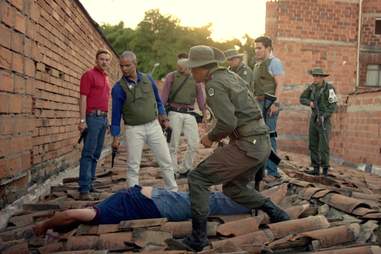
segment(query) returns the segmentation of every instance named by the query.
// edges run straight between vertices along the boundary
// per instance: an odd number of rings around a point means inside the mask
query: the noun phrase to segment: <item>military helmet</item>
[[[322,68],[318,67],[314,68],[308,71],[309,74],[313,76],[320,76],[325,77],[329,76],[329,74],[324,72]]]
[[[224,52],[224,54],[227,60],[229,60],[235,57],[241,57],[245,55],[243,53],[239,53],[238,50],[237,50],[233,48],[231,49],[229,49]]]
[[[194,68],[204,66],[211,63],[219,63],[225,61],[225,57],[222,51],[216,48],[203,45],[200,45],[190,48],[188,61],[188,65],[190,68]]]

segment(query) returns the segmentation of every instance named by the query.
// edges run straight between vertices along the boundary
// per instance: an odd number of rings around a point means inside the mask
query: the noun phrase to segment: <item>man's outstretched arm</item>
[[[34,231],[36,235],[43,235],[45,234],[47,230],[57,226],[66,225],[79,221],[82,222],[88,222],[94,219],[96,215],[96,210],[93,208],[84,208],[82,209],[71,209],[60,212],[56,212],[51,218],[38,224],[34,227]]]

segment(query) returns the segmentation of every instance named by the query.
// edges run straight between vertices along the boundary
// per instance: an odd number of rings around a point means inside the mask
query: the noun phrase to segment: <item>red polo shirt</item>
[[[104,71],[96,67],[89,70],[82,75],[80,82],[80,94],[87,96],[87,102],[86,113],[88,113],[98,109],[99,110],[106,112],[108,111],[108,104],[110,93],[110,87],[109,83],[108,76]]]

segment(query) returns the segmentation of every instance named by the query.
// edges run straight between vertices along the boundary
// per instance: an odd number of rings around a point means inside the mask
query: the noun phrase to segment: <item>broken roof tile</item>
[[[39,253],[42,254],[46,254],[60,251],[64,251],[64,243],[62,242],[52,242],[54,243],[49,243],[42,247],[38,248]]]
[[[286,209],[285,210],[289,216],[291,220],[299,218],[301,214],[303,214],[306,210],[310,208],[310,203],[296,206],[292,206]]]
[[[172,234],[168,232],[162,231],[157,230],[157,231],[152,230],[136,229],[132,232],[132,241],[138,246],[142,248],[143,248],[149,244],[155,245],[157,246],[161,246],[165,247],[166,246],[165,241],[167,239],[172,238]]]
[[[130,242],[132,239],[132,232],[121,232],[119,233],[112,233],[104,234],[99,236],[98,249],[106,249],[114,251],[120,251],[132,249],[124,242]]]
[[[349,225],[345,225],[323,229],[306,232],[301,233],[293,239],[297,239],[300,237],[308,237],[314,240],[318,240],[320,248],[326,248],[354,241],[359,235],[360,231],[360,225],[356,223]]]
[[[309,231],[320,229],[327,228],[329,227],[329,223],[325,217],[321,215],[317,215],[319,216],[313,216],[301,219],[292,220],[286,221],[270,224],[268,226],[271,231],[276,238],[281,238],[289,234],[294,234]]]
[[[4,254],[16,254],[14,253],[21,254],[27,254],[29,253],[28,242],[24,242],[26,241],[19,243],[18,243],[14,245],[9,246],[6,248],[1,250],[1,253]]]
[[[339,249],[335,249],[322,251],[315,252],[315,254],[380,254],[381,252],[381,248],[378,246],[361,246],[359,247],[352,247]]]
[[[274,240],[274,236],[271,230],[265,229],[266,230],[262,230],[243,235],[225,239],[225,240],[214,241],[210,244],[214,247],[212,248],[217,248],[222,246],[228,242],[232,242],[234,244],[239,245],[237,246],[244,244],[251,244],[262,245],[266,243]]]
[[[72,236],[74,237],[69,237],[65,245],[65,250],[73,251],[74,250],[78,250],[95,249],[98,247],[99,237],[100,236]]]
[[[302,199],[309,200],[313,197],[314,194],[322,190],[325,190],[325,188],[315,187],[311,187],[307,188],[304,188],[299,194],[299,195]]]
[[[370,206],[366,203],[354,198],[349,197],[339,194],[329,194],[319,200],[323,202],[340,210],[348,213],[352,213],[355,208],[360,207],[365,207],[370,208]]]
[[[314,187],[315,185],[313,183],[305,181],[302,181],[295,178],[292,178],[289,182],[292,184],[302,187]]]
[[[208,234],[212,247],[202,253],[219,253],[223,252],[246,253],[277,252],[287,251],[291,253],[307,249],[332,248],[327,251],[342,249],[344,245],[352,244],[350,249],[339,250],[346,254],[364,250],[364,253],[377,253],[380,248],[353,247],[353,244],[374,244],[381,240],[378,231],[381,214],[380,209],[381,193],[377,185],[381,177],[370,177],[366,180],[363,172],[333,168],[329,178],[308,176],[300,172],[297,166],[291,167],[281,165],[280,169],[285,168],[286,175],[280,181],[267,176],[261,184],[265,194],[269,196],[290,215],[293,221],[271,224],[265,229],[258,230],[258,225],[253,224],[255,217],[249,214],[243,214],[227,216],[210,216],[208,224]],[[169,222],[154,219],[150,222],[140,220],[127,222],[121,229],[119,224],[101,225],[79,225],[69,231],[53,232],[56,237],[51,239],[41,248],[44,239],[32,237],[31,224],[44,219],[58,209],[67,208],[77,208],[93,205],[100,201],[78,201],[69,197],[78,198],[78,185],[77,178],[66,178],[65,184],[51,187],[52,192],[40,200],[37,205],[30,205],[31,211],[23,210],[10,219],[7,231],[0,232],[0,253],[4,246],[12,247],[23,243],[29,252],[50,253],[58,252],[67,253],[94,254],[112,252],[134,253],[138,252],[153,253],[189,253],[185,251],[175,251],[165,250],[164,239],[183,237],[191,233],[191,221]],[[97,171],[97,178],[93,185],[102,192],[99,196],[100,200],[106,198],[114,192],[128,187],[126,183],[126,159],[125,148],[117,158],[117,165],[111,170],[105,172],[101,166]],[[150,152],[146,148],[143,166],[140,171],[141,184],[156,185],[164,185],[163,180]],[[372,208],[354,203],[351,213],[334,208],[341,203],[331,199],[333,195],[341,195],[346,201],[349,197],[363,204],[370,204]],[[180,190],[188,190],[187,179],[176,179]],[[359,238],[354,239],[357,231],[350,227],[351,223],[361,223]],[[264,219],[257,224],[268,225],[268,217],[262,210],[256,210]],[[199,152],[197,161],[203,160],[212,150]],[[327,217],[303,217],[316,214],[319,206],[319,212]],[[56,205],[55,209],[32,212],[38,209],[48,209],[50,204]],[[221,191],[221,184],[210,189],[214,191]],[[329,197],[326,204],[320,202]],[[217,226],[220,233],[217,237]],[[134,230],[126,233],[125,230]],[[321,222],[318,218],[324,218]]]
[[[191,221],[179,221],[177,222],[167,222],[159,228],[161,229],[159,230],[165,231],[170,233],[176,238],[180,238],[190,234],[192,229],[192,226]],[[217,232],[217,227],[219,223],[218,222],[208,221],[207,226],[207,232],[208,236],[216,236]]]
[[[257,217],[252,217],[244,219],[222,224],[218,226],[217,231],[220,235],[227,236],[237,236],[245,234],[252,232],[258,231],[262,220],[263,220],[263,216],[255,216]]]
[[[156,218],[152,219],[145,219],[135,220],[121,221],[119,224],[119,229],[123,230],[127,230],[135,228],[147,227],[160,226],[164,224],[168,220],[165,218]]]
[[[271,199],[274,203],[279,204],[281,200],[285,197],[287,193],[288,185],[289,184],[285,183],[280,185],[279,185],[263,191],[261,193],[265,196]]]

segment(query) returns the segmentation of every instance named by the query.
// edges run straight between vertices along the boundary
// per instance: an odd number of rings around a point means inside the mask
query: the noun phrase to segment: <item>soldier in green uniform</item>
[[[263,210],[269,215],[272,222],[282,221],[289,219],[288,215],[271,201],[260,193],[246,186],[252,179],[258,169],[262,168],[270,153],[271,149],[267,126],[264,122],[260,109],[255,99],[244,84],[242,84],[243,80],[234,73],[222,67],[218,67],[218,63],[223,62],[225,58],[223,52],[218,49],[201,45],[190,48],[188,63],[192,71],[192,75],[197,82],[205,82],[207,98],[207,104],[213,112],[216,119],[216,126],[200,140],[205,147],[211,147],[213,143],[230,136],[230,144],[218,148],[192,171],[188,174],[188,179],[191,201],[192,225],[192,234],[181,241],[169,241],[170,247],[199,251],[208,245],[207,232],[207,226],[209,187],[213,185],[223,184],[223,192],[234,201],[250,209],[258,208]]]
[[[309,174],[320,175],[320,165],[323,169],[323,175],[327,176],[329,168],[329,139],[331,126],[330,119],[331,115],[336,109],[337,97],[333,85],[323,79],[330,75],[326,73],[320,68],[315,68],[309,71],[309,73],[313,78],[313,83],[304,90],[300,97],[300,103],[311,108],[312,112],[309,124],[309,146],[312,170]]]
[[[252,71],[249,66],[244,63],[243,60],[243,55],[245,54],[239,53],[236,49],[232,48],[234,49],[229,49],[224,52],[225,57],[226,57],[229,67],[230,70],[238,74],[242,79],[246,81],[250,88],[252,85],[253,79],[253,75]]]

